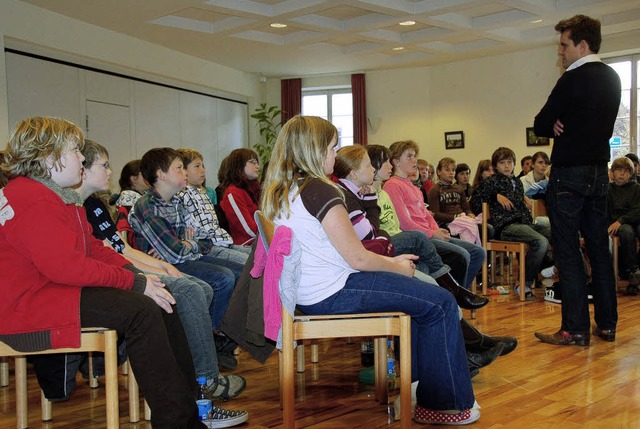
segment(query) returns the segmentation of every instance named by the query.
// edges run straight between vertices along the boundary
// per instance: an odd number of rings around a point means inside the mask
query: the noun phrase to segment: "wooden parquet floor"
[[[477,399],[481,406],[482,418],[470,427],[478,429],[523,428],[549,429],[554,428],[640,428],[640,297],[619,296],[619,322],[616,342],[608,343],[593,337],[590,347],[561,347],[542,344],[533,336],[534,331],[553,332],[559,328],[561,306],[542,301],[543,290],[537,289],[538,301],[522,303],[512,294],[508,296],[493,296],[489,305],[481,310],[473,323],[486,333],[498,335],[512,335],[518,338],[519,346],[515,351],[483,369],[473,382]],[[320,364],[311,364],[308,360],[305,374],[299,374],[296,390],[297,427],[324,429],[351,428],[377,429],[399,427],[398,422],[389,422],[386,406],[377,405],[373,398],[373,388],[359,383],[359,339],[349,345],[344,339],[320,342]],[[250,411],[250,421],[239,428],[281,428],[281,416],[278,399],[278,381],[277,354],[272,355],[265,365],[259,365],[244,352],[239,355],[240,363],[236,372],[247,379],[248,387],[242,395],[226,404],[229,408],[244,408]],[[29,381],[30,428],[105,428],[103,388],[90,389],[85,381],[79,379],[77,391],[69,402],[53,404],[53,422],[40,422],[39,393],[34,376],[30,370]],[[0,388],[0,429],[15,427],[15,402],[12,373],[10,387]],[[128,423],[128,407],[125,377],[121,375],[120,406],[121,428],[147,429],[152,426],[146,422]],[[425,427],[415,423],[414,427]]]

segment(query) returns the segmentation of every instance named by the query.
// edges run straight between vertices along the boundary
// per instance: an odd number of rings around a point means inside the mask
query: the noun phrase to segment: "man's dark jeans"
[[[617,302],[611,254],[609,250],[607,229],[608,225],[606,200],[609,183],[608,169],[605,162],[598,165],[584,166],[553,166],[547,192],[547,207],[551,225],[553,246],[562,289],[562,329],[573,334],[589,333],[590,323],[586,286],[587,280],[580,253],[579,232],[584,236],[588,256],[591,264],[595,313],[595,321],[602,330],[616,329],[617,320]]]

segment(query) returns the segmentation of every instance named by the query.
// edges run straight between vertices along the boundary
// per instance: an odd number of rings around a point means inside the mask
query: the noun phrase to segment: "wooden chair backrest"
[[[481,228],[482,238],[481,236],[482,243],[482,247],[486,249],[486,247],[488,240],[488,222],[490,214],[488,203],[484,202],[482,204],[482,221]]]
[[[258,210],[255,215],[256,221],[260,225],[260,229],[264,235],[266,241],[265,245],[270,245],[275,233],[275,224],[271,221],[266,218],[262,212]]]
[[[532,203],[531,212],[534,221],[536,217],[543,216],[547,216],[546,201],[543,199],[534,199],[536,200],[531,200]]]

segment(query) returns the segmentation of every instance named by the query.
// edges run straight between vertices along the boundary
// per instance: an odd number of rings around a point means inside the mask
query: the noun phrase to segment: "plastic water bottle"
[[[210,415],[212,411],[212,404],[211,400],[206,398],[206,389],[207,381],[206,377],[202,376],[197,378],[197,382],[199,386],[198,390],[197,403],[199,419],[202,420],[208,420]]]
[[[206,385],[207,381],[206,377],[202,376],[198,377],[197,378],[197,382],[199,386],[197,399],[199,400],[203,399],[207,399],[205,394],[206,390]]]
[[[370,367],[374,365],[374,346],[372,338],[366,338],[361,341],[361,363],[363,367]]]
[[[387,352],[386,350],[387,363],[388,391],[396,390],[396,364],[395,355],[393,347],[393,341],[389,339],[387,343]]]

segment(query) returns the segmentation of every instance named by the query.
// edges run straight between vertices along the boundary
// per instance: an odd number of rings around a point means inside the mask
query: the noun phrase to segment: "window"
[[[640,119],[638,116],[638,100],[640,96],[640,91],[638,88],[638,70],[640,67],[640,54],[628,57],[613,58],[606,61],[618,74],[621,80],[621,102],[612,137],[610,141],[610,146],[611,160],[621,157],[630,152],[637,153],[637,144],[639,135],[640,123]]]
[[[325,89],[303,90],[302,99],[302,115],[318,116],[328,120],[334,124],[338,130],[338,147],[353,145],[354,134],[353,129],[353,111],[352,94],[350,88],[342,88],[338,89]]]

